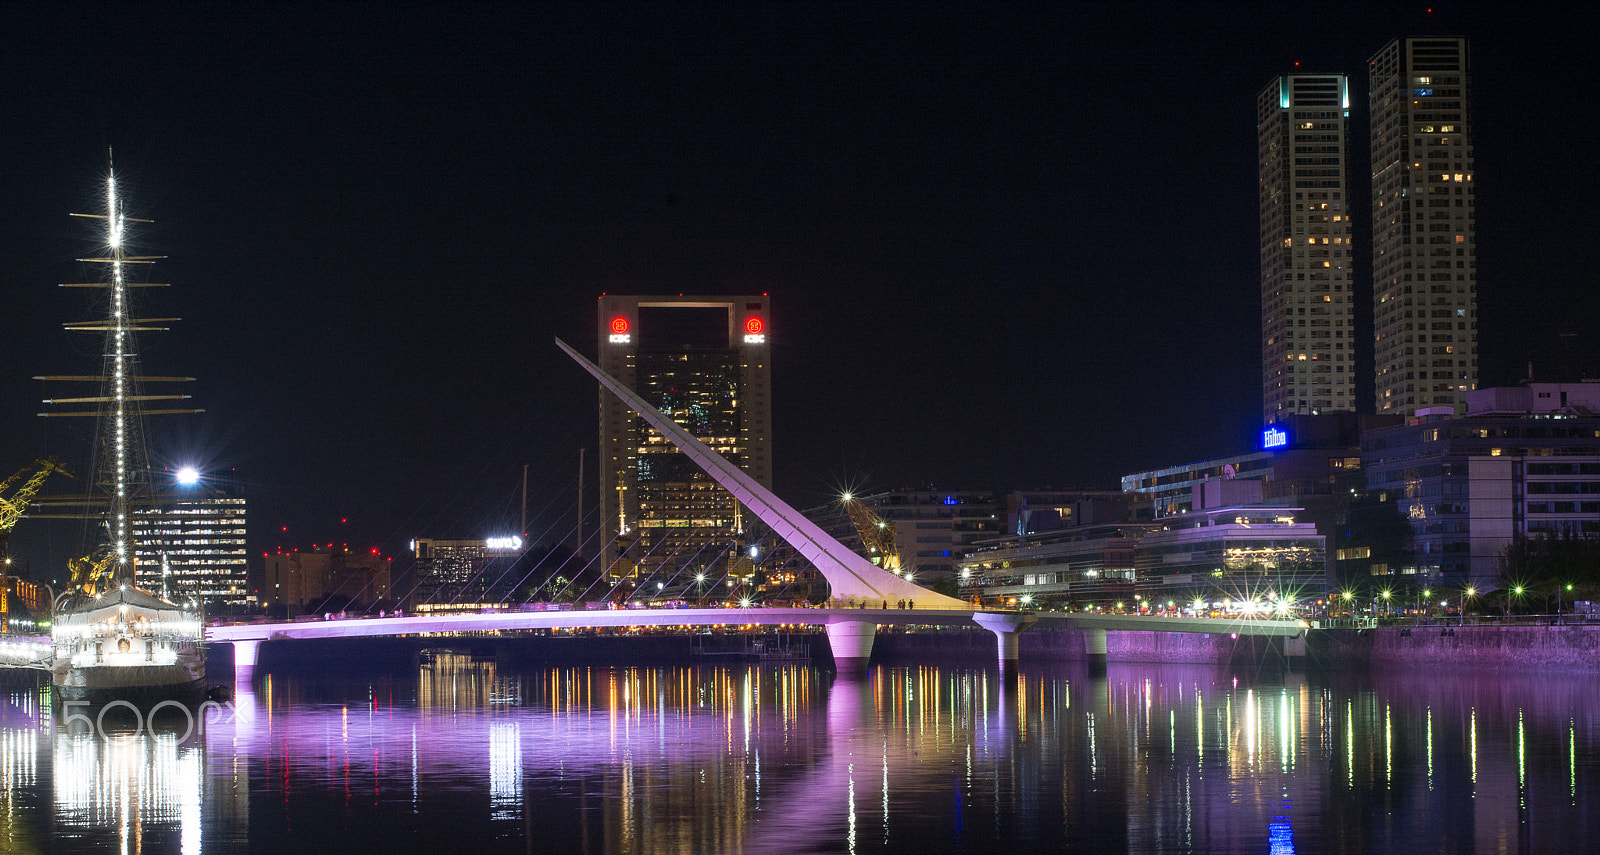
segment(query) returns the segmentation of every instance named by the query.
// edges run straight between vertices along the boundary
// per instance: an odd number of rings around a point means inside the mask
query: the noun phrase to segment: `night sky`
[[[533,539],[561,540],[571,529],[579,447],[595,447],[596,386],[552,344],[557,335],[592,355],[599,293],[770,293],[777,491],[799,507],[824,502],[841,488],[1114,488],[1123,473],[1248,450],[1260,422],[1255,96],[1276,75],[1298,71],[1352,75],[1354,174],[1366,174],[1366,60],[1396,35],[1465,35],[1472,40],[1478,226],[1480,375],[1485,386],[1537,378],[1600,376],[1593,200],[1597,194],[1594,13],[1555,4],[1281,4],[1057,4],[1015,7],[840,4],[581,6],[262,4],[40,5],[7,9],[0,61],[1,313],[0,470],[9,473],[41,453],[82,460],[88,422],[38,419],[41,374],[93,372],[100,341],[60,327],[92,316],[89,292],[56,288],[87,273],[71,259],[96,252],[94,223],[65,215],[97,211],[110,146],[132,215],[156,219],[133,236],[138,251],[164,255],[140,315],[183,317],[172,332],[143,339],[144,373],[190,375],[200,415],[151,421],[155,464],[197,463],[249,490],[253,552],[333,540],[400,553],[411,536],[478,537],[516,529],[522,465],[529,464]],[[76,546],[77,525],[24,520],[12,550],[47,577]],[[1359,255],[1367,253],[1364,181],[1352,185]],[[1368,306],[1370,259],[1357,257],[1358,313]]]

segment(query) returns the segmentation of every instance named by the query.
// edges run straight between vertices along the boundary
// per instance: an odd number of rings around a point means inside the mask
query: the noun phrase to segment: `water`
[[[1012,683],[981,667],[878,667],[865,681],[840,681],[809,667],[554,668],[518,673],[450,654],[413,671],[318,678],[276,673],[185,739],[183,715],[171,707],[158,714],[156,733],[65,725],[39,689],[0,689],[0,852],[578,852],[617,853],[856,852],[1570,852],[1600,833],[1596,747],[1600,681],[1581,676],[1406,674],[1371,679],[1269,674],[1247,678],[1209,667],[1112,665],[1104,678],[1067,666],[1029,667]]]

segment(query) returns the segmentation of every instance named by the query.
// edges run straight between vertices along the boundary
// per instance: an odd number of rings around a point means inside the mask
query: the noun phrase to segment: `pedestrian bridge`
[[[233,644],[236,683],[252,680],[262,643],[267,641],[582,628],[724,626],[824,626],[837,667],[842,671],[865,670],[877,626],[906,625],[951,627],[980,626],[996,634],[1001,668],[1016,666],[1019,633],[1033,626],[1064,625],[1084,632],[1091,664],[1105,664],[1106,631],[1214,633],[1299,638],[1309,629],[1304,621],[1076,613],[1026,613],[946,609],[757,607],[725,608],[634,609],[524,612],[520,611],[259,623],[214,624],[206,629],[207,641]]]

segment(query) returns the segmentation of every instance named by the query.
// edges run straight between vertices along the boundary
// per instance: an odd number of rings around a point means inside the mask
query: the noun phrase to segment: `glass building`
[[[247,571],[247,502],[240,489],[208,485],[186,488],[184,493],[159,496],[151,506],[133,509],[131,530],[136,560],[138,584],[175,601],[195,598],[210,608],[221,606],[245,606],[255,604],[256,596],[250,592]]]
[[[600,366],[766,487],[771,487],[770,370],[767,296],[641,296],[605,295],[600,300],[598,321]],[[600,396],[600,515],[597,545],[584,549],[602,554],[606,574],[613,584],[634,584],[649,578],[671,585],[684,573],[710,570],[725,562],[742,541],[746,520],[740,504],[667,440],[642,422],[626,405],[602,389]]]

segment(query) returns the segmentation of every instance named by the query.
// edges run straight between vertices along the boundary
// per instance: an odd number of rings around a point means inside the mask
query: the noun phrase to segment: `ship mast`
[[[95,417],[97,421],[92,484],[104,494],[97,499],[91,497],[85,504],[104,508],[105,544],[75,566],[80,570],[87,567],[90,578],[84,581],[106,587],[135,583],[135,555],[130,516],[141,500],[147,500],[152,486],[143,429],[144,415],[203,412],[197,409],[145,409],[144,401],[187,400],[188,395],[143,395],[139,389],[143,382],[188,382],[194,378],[139,376],[135,332],[167,330],[162,324],[178,318],[134,318],[128,292],[133,287],[164,287],[164,283],[129,282],[128,271],[133,264],[152,264],[164,256],[137,256],[126,253],[126,223],[151,221],[125,216],[113,167],[106,177],[105,214],[72,214],[106,221],[105,255],[78,260],[103,265],[104,282],[64,283],[62,287],[106,289],[110,292],[104,319],[66,324],[68,331],[103,333],[103,372],[98,375],[64,375],[37,377],[41,380],[98,382],[98,396],[45,399],[45,405],[98,404],[96,410],[40,412],[41,417]]]

